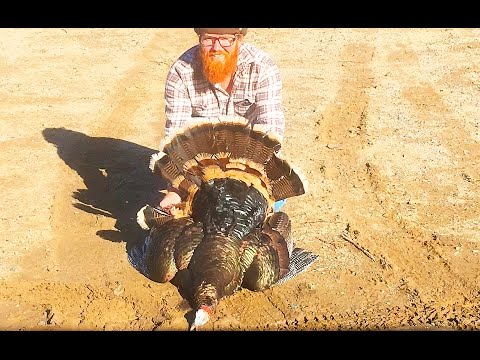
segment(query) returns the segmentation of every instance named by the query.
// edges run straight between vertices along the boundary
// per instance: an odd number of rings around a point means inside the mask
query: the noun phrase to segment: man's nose
[[[215,39],[213,44],[212,47],[215,51],[217,51],[223,49],[223,48],[220,44],[220,43],[219,39]]]

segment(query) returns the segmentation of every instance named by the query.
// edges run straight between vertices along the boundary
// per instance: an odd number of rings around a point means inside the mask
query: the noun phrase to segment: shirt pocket
[[[193,101],[192,102],[192,116],[195,117],[208,117],[217,116],[218,114],[218,106],[214,106],[213,102],[209,99],[203,98],[204,99],[200,98]]]
[[[235,114],[250,119],[252,115],[254,115],[256,107],[255,100],[253,96],[249,96],[247,97],[237,98],[233,100]]]

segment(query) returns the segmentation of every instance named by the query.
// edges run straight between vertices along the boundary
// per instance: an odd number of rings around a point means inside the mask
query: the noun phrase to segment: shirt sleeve
[[[285,120],[282,102],[282,82],[279,70],[276,64],[272,64],[268,67],[267,67],[259,79],[256,98],[257,116],[255,123],[260,124],[263,126],[279,135],[281,139],[283,139],[285,126]]]
[[[165,133],[164,135],[168,137],[178,129],[184,126],[188,119],[192,117],[192,106],[187,87],[179,72],[177,67],[174,65],[168,72],[165,85],[165,114],[166,118],[165,125]]]

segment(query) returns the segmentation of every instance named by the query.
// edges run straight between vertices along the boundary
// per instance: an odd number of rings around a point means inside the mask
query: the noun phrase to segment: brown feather
[[[291,236],[291,222],[287,214],[283,212],[279,211],[274,213],[269,216],[265,222],[264,226],[267,226],[267,223],[271,228],[271,229],[279,233],[283,238],[287,246],[289,255],[290,256],[293,250],[294,246],[294,242]]]
[[[144,260],[146,265],[149,278],[157,282],[168,282],[174,277],[177,271],[174,256],[175,243],[178,237],[186,226],[193,221],[189,218],[182,218],[178,219],[173,219],[164,223],[161,226],[152,228],[149,235],[149,241]]]
[[[287,215],[282,212],[272,213],[263,224],[261,230],[256,230],[243,239],[241,248],[242,252],[241,261],[241,265],[245,272],[242,286],[254,291],[260,291],[272,286],[283,276],[289,271],[291,249],[293,245],[291,241],[291,223]]]
[[[246,256],[242,257],[242,260],[247,258],[252,260],[251,261],[247,269],[245,270],[242,282],[242,287],[246,288],[253,291],[262,291],[270,287],[276,283],[280,277],[280,268],[278,265],[278,254],[274,248],[266,244],[262,241],[260,232],[257,232],[253,234],[252,233],[249,239],[251,242],[250,246],[245,248],[245,252]],[[252,251],[255,251],[255,255],[251,257]],[[244,260],[246,264],[248,262]]]
[[[183,174],[183,171],[181,170],[173,163],[168,155],[162,152],[151,155],[150,168],[153,173],[165,178],[168,181],[172,181],[179,176]]]
[[[178,270],[183,270],[187,268],[190,262],[192,256],[198,245],[203,239],[203,232],[202,223],[198,222],[193,222],[185,227],[181,236],[177,240],[175,246],[174,255],[176,266]]]
[[[288,272],[289,266],[289,248],[283,236],[279,232],[274,230],[273,230],[266,222],[262,228],[262,239],[264,243],[268,244],[278,256],[278,264],[276,264],[278,267],[280,276],[282,276]]]

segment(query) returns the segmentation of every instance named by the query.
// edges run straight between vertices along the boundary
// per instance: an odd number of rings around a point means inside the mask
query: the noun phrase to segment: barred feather
[[[186,179],[183,183],[183,190],[193,183],[200,187],[201,181],[208,181],[205,176],[209,171],[219,177],[231,176],[224,173],[227,169],[234,169],[263,178],[258,186],[264,188],[270,198],[276,200],[301,195],[306,192],[307,181],[303,173],[278,154],[281,144],[277,136],[251,127],[246,119],[242,117],[220,117],[217,122],[213,119],[203,122],[198,121],[161,142],[161,151],[153,156],[151,162],[151,169],[171,182],[176,181],[175,185],[180,187],[182,183],[177,179]]]
[[[295,248],[292,253],[290,258],[289,271],[273,285],[280,285],[293,278],[305,271],[313,264],[313,262],[317,260],[319,256],[311,252],[301,248]]]
[[[146,205],[140,209],[137,213],[137,222],[141,227],[143,229],[148,230],[154,226],[159,226],[174,217],[173,215],[160,208],[156,208],[149,206],[151,205]]]

